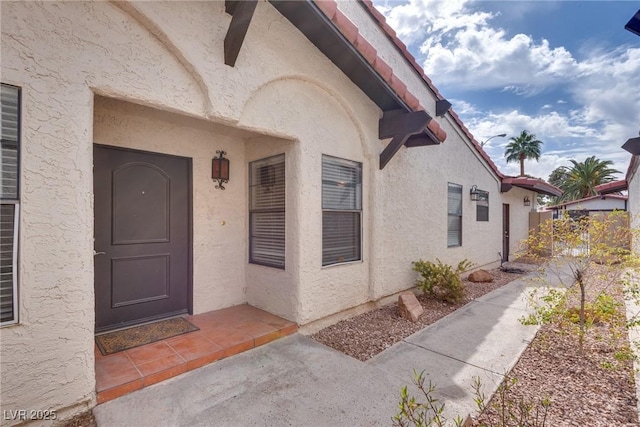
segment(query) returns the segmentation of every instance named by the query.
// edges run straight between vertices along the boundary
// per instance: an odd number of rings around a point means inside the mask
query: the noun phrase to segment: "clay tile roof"
[[[333,0],[314,0],[321,10],[337,27],[341,32],[408,106],[415,111],[420,109],[425,110],[420,104],[419,99],[408,90],[407,85],[394,74],[392,68],[378,55],[377,51],[364,37],[357,28],[337,7],[337,3]],[[562,190],[539,179],[523,177],[507,177],[499,171],[497,167],[454,110],[450,109],[450,115],[462,131],[469,139],[475,149],[504,184],[508,184],[536,191],[540,193],[558,196],[562,194]],[[384,15],[377,10],[371,0],[360,0],[390,40],[422,79],[438,100],[444,98],[409,51],[404,43],[398,38],[396,33],[388,24]],[[437,121],[431,120],[428,125],[429,130],[442,142],[447,138],[446,133]]]
[[[335,14],[331,20],[338,28],[342,34],[350,43],[355,45],[355,43],[359,33],[357,26],[344,14],[340,10],[336,10]]]
[[[419,108],[419,99],[407,89],[407,85],[394,73],[392,68],[381,58],[373,45],[366,40],[357,27],[337,6],[337,2],[333,0],[313,0],[319,9],[330,19],[342,34],[389,85],[396,94],[414,111]],[[385,32],[392,40],[398,49],[416,69],[421,69],[407,49],[406,45],[397,37],[395,32],[387,23],[383,15],[369,2],[370,12],[376,19]],[[447,134],[438,124],[437,131],[432,132],[440,142],[445,142]],[[429,123],[435,123],[434,119]]]
[[[544,194],[554,195],[558,196],[562,194],[562,190],[542,180],[538,179],[522,177],[507,177],[499,171],[497,167],[493,161],[453,109],[449,109],[450,115],[459,127],[472,143],[475,149],[499,178],[504,183],[529,189]],[[359,0],[377,21],[381,29],[384,30],[388,37],[394,44],[438,99],[444,99],[444,98],[428,76],[424,72],[422,68],[408,51],[406,45],[397,37],[396,32],[392,30],[386,22],[384,15],[377,10],[371,0]],[[433,133],[437,135],[437,132],[431,128],[431,122],[440,127],[435,121],[431,121],[429,126]]]
[[[620,191],[628,189],[628,184],[625,178],[624,180],[615,181],[599,185],[594,188],[599,194],[606,194]]]
[[[510,185],[534,191],[538,193],[554,196],[560,196],[564,193],[562,190],[540,179],[521,176],[519,177],[511,177],[503,176],[502,181],[503,184]]]
[[[335,1],[331,0],[316,0],[315,2],[316,4],[323,13],[331,20],[335,15],[337,11],[337,4]]]

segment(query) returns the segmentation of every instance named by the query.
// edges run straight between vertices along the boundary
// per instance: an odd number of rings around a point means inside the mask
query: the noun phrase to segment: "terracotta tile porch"
[[[200,330],[106,356],[104,357],[95,345],[96,390],[98,405],[131,392],[192,370],[221,359],[246,351],[297,331],[297,324],[246,304],[184,318],[200,328]]]

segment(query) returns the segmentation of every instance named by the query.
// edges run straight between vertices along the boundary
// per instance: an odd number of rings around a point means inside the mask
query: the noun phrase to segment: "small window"
[[[480,191],[479,189],[478,194],[478,200],[476,203],[476,211],[477,221],[489,221],[489,193],[485,191]]]
[[[17,322],[17,271],[19,208],[19,188],[20,120],[20,89],[16,87],[2,84],[0,94],[1,116],[0,177],[1,181],[0,186],[0,324],[11,324]]]
[[[285,265],[285,156],[282,154],[250,163],[249,191],[250,195],[249,209],[250,221],[249,252],[249,262],[284,269]]]
[[[362,163],[323,155],[322,160],[322,203],[323,227],[322,242],[323,246],[322,259],[323,266],[361,260],[362,174]]]
[[[460,185],[449,183],[448,186],[448,212],[447,243],[448,247],[452,247],[461,246],[462,226],[462,186]]]

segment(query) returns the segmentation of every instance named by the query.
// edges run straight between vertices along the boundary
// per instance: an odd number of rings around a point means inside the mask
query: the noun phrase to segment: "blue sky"
[[[507,138],[493,138],[484,147],[503,173],[511,175],[519,174],[518,164],[504,162],[504,148],[510,138],[525,128],[544,143],[540,162],[528,161],[525,165],[525,173],[546,179],[553,168],[570,164],[569,159],[581,161],[592,155],[614,162],[614,167],[625,173],[631,156],[619,147],[628,139],[639,135],[640,127],[640,37],[623,28],[640,7],[638,1],[567,1],[373,0],[435,84],[479,141],[501,133],[507,133]]]

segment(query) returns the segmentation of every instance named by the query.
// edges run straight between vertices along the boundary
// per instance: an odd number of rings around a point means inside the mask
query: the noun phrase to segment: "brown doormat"
[[[199,330],[200,329],[183,318],[179,317],[112,332],[99,335],[95,337],[96,343],[101,352],[105,356],[111,354],[183,334]]]

